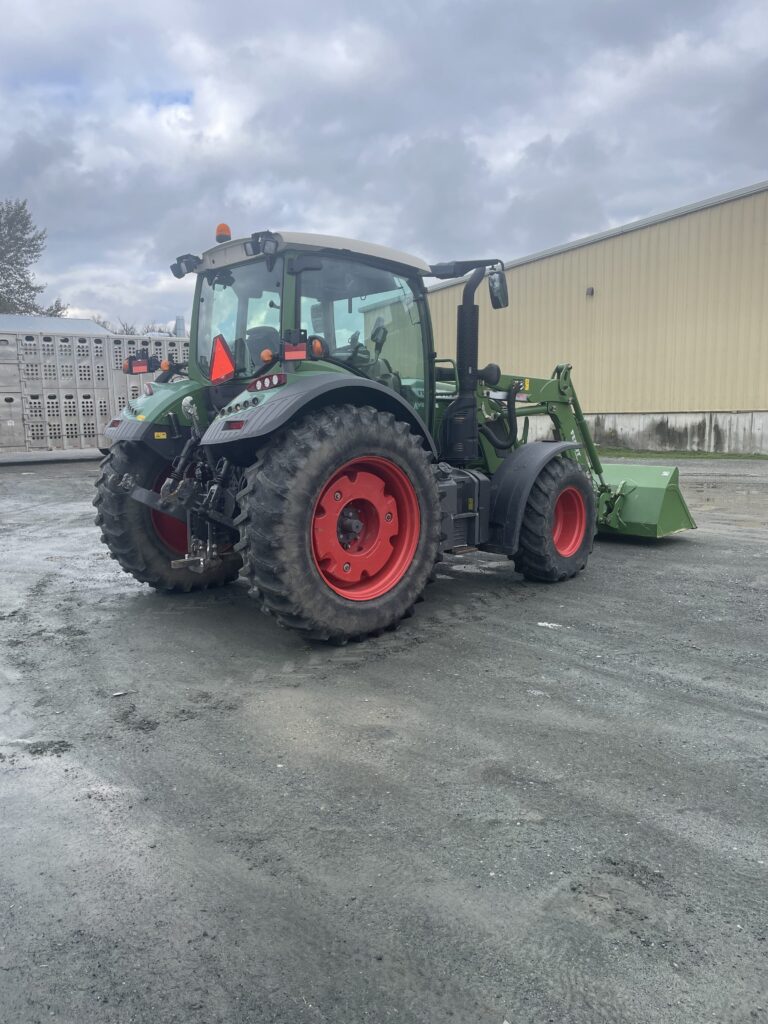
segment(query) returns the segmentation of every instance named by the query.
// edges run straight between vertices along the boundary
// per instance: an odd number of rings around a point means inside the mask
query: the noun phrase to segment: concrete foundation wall
[[[653,451],[697,451],[730,454],[768,454],[768,411],[755,412],[711,413],[609,413],[585,415],[595,442],[601,446]],[[541,440],[551,438],[552,425],[548,417],[532,417],[530,421],[529,440]]]
[[[768,410],[754,412],[664,413],[606,413],[586,416],[597,444],[640,450],[665,451],[683,450],[747,454],[768,454]]]

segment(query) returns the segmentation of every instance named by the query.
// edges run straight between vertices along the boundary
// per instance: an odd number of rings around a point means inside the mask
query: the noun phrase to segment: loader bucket
[[[605,503],[601,502],[597,531],[604,534],[656,538],[697,527],[680,491],[678,468],[614,464],[603,466],[603,477],[612,494]]]

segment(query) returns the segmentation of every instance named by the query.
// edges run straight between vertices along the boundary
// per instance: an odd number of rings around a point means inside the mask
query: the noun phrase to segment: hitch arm
[[[154,510],[186,523],[187,519],[187,509],[175,503],[171,504],[155,491],[151,491],[138,485],[133,485],[126,488],[130,497]]]
[[[187,523],[189,513],[199,514],[204,519],[211,520],[235,530],[237,529],[232,518],[222,514],[213,509],[192,505],[188,506],[177,502],[168,502],[158,493],[134,484],[127,489],[130,497],[154,510],[178,520]]]

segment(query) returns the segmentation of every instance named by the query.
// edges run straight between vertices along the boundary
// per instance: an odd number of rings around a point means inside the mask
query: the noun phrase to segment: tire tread
[[[595,501],[591,481],[581,467],[571,459],[558,456],[545,465],[534,483],[527,501],[520,532],[518,551],[514,557],[516,569],[527,579],[538,582],[558,582],[575,576],[585,568],[589,555],[593,549],[596,530]],[[574,555],[566,559],[557,553],[552,540],[551,519],[556,499],[562,489],[568,484],[581,485],[587,506],[587,528],[585,541]]]
[[[244,485],[238,495],[240,540],[236,547],[243,555],[242,574],[249,583],[250,593],[281,626],[299,631],[307,639],[341,643],[381,632],[409,614],[421,593],[438,555],[440,526],[438,490],[429,455],[409,426],[392,415],[367,406],[347,405],[322,409],[286,427],[272,438],[259,463],[245,470]],[[381,599],[374,615],[367,608],[375,602],[341,602],[329,591],[326,599],[335,601],[339,621],[332,621],[323,606],[324,584],[299,568],[296,538],[286,534],[283,525],[301,479],[326,456],[329,446],[353,437],[376,436],[427,481],[424,499],[433,511],[421,523],[426,535],[424,547],[429,564],[412,575],[404,598],[399,595],[391,617],[381,613]],[[398,583],[392,595],[402,586]]]

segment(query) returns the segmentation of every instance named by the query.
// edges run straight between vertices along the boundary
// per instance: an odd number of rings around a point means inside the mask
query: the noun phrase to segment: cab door
[[[322,336],[334,362],[348,367],[354,371],[393,389],[414,408],[431,429],[432,409],[432,381],[431,336],[428,313],[421,278],[408,278],[383,266],[323,254],[317,269],[307,270],[300,274],[300,326],[309,334]]]

